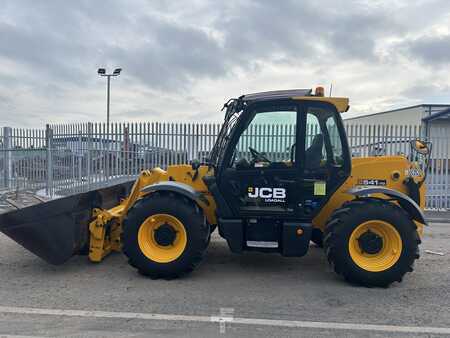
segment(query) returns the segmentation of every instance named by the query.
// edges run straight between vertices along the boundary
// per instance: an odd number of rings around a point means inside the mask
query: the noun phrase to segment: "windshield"
[[[223,106],[226,108],[226,112],[224,122],[220,131],[218,137],[210,154],[208,161],[208,165],[212,166],[217,168],[223,156],[227,142],[232,131],[236,125],[236,123],[241,115],[244,105],[242,99],[231,99]]]

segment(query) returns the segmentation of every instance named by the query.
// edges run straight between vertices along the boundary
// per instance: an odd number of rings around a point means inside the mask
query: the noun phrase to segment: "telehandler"
[[[420,257],[418,248],[424,225],[425,181],[432,145],[420,140],[411,140],[411,155],[352,158],[341,116],[350,107],[348,98],[323,96],[323,87],[317,87],[314,93],[311,89],[284,90],[245,95],[228,101],[224,106],[226,112],[224,122],[214,146],[207,159],[186,164],[169,166],[166,170],[155,168],[142,171],[136,180],[101,189],[17,209],[0,215],[0,231],[51,264],[62,264],[75,254],[87,254],[92,262],[101,262],[111,251],[122,251],[128,258],[128,262],[142,274],[154,278],[175,279],[192,271],[204,257],[212,232],[217,228],[232,252],[255,251],[298,257],[306,254],[312,241],[323,248],[329,262],[337,273],[353,284],[385,287],[396,281],[400,282],[405,274],[412,271],[414,261]]]

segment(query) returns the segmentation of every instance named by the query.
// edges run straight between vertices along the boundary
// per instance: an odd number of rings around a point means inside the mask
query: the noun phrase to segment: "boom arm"
[[[141,190],[146,186],[158,182],[166,172],[159,168],[142,171],[134,183],[128,196],[118,205],[110,209],[101,209],[95,208],[92,215],[94,219],[89,225],[90,238],[89,247],[89,259],[94,262],[99,262],[112,251],[121,251],[120,237],[123,219],[131,207],[139,197],[143,195]]]

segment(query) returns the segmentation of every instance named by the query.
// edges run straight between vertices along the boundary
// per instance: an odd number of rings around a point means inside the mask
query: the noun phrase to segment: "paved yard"
[[[230,336],[326,336],[359,337],[363,336],[398,337],[450,335],[450,224],[434,223],[428,228],[421,248],[422,254],[414,273],[408,275],[401,284],[395,284],[387,289],[369,288],[349,286],[329,269],[321,249],[312,246],[308,256],[301,258],[284,258],[280,256],[249,253],[240,256],[230,253],[225,242],[217,237],[212,241],[206,260],[192,275],[182,279],[170,281],[152,281],[141,276],[128,266],[124,257],[119,254],[112,255],[101,264],[90,264],[85,257],[76,257],[64,266],[53,267],[33,256],[4,236],[0,234],[0,336],[24,336],[115,337],[124,336],[145,337],[152,336],[167,337],[184,335],[193,337]],[[444,257],[425,253],[425,249],[444,252]]]

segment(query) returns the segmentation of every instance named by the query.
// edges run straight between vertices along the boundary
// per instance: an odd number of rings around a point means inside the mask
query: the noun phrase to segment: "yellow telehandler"
[[[169,166],[166,170],[155,168],[142,171],[137,180],[79,194],[13,210],[0,215],[0,230],[30,251],[52,264],[61,264],[74,255],[87,254],[92,262],[101,262],[111,251],[122,251],[128,258],[129,264],[148,277],[169,279],[176,278],[192,271],[202,260],[210,240],[211,233],[216,229],[227,242],[231,252],[256,251],[299,257],[306,254],[312,241],[323,248],[328,260],[336,272],[352,284],[384,287],[401,280],[405,273],[412,271],[414,262],[419,256],[418,248],[424,225],[425,181],[432,145],[417,139],[411,141],[410,156],[384,156],[352,158],[341,116],[349,107],[347,98],[324,97],[322,86],[314,91],[301,89],[266,92],[246,95],[230,100],[224,105],[225,119],[215,144],[207,159],[186,164]]]

